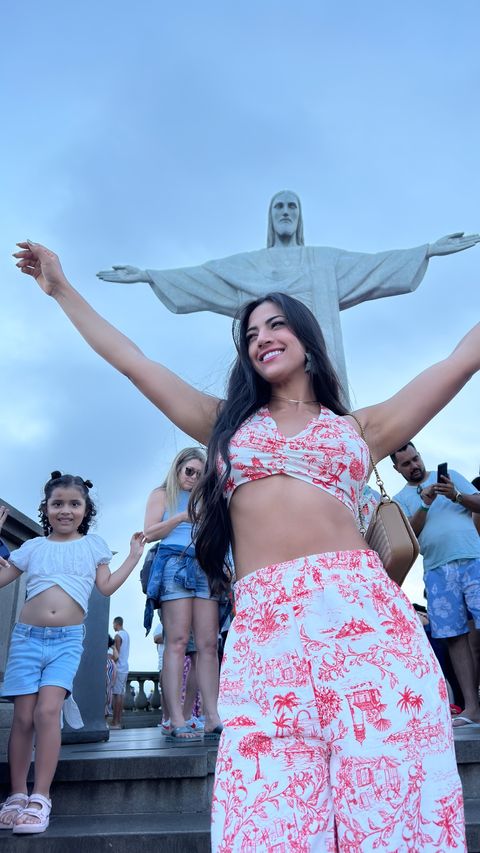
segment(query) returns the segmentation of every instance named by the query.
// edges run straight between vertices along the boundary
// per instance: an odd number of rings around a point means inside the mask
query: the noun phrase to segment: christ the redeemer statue
[[[146,282],[168,309],[175,313],[186,313],[207,310],[233,317],[244,302],[272,291],[283,291],[301,300],[313,311],[324,333],[328,350],[346,394],[348,389],[339,312],[364,301],[411,292],[418,287],[426,271],[429,257],[457,252],[471,247],[480,241],[480,235],[455,233],[416,248],[395,250],[372,254],[353,252],[327,247],[304,246],[301,205],[297,194],[282,190],[274,196],[269,206],[267,248],[210,261],[198,266],[167,270],[140,269],[130,266],[117,266],[97,274],[103,280],[123,283]]]

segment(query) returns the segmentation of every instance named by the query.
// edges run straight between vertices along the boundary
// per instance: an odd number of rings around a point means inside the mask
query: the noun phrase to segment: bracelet
[[[420,509],[423,511],[427,513],[430,507],[427,505],[422,501],[421,500]]]
[[[453,503],[454,502],[461,504],[462,504],[462,493],[457,489],[453,499]]]

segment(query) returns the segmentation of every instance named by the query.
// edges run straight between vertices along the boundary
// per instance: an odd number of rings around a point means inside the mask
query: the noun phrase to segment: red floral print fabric
[[[375,551],[355,551],[320,554],[262,568],[236,583],[236,615],[228,637],[222,666],[220,712],[225,726],[219,747],[213,803],[213,853],[283,853],[319,851],[326,853],[420,853],[466,852],[461,789],[453,747],[450,714],[444,680],[416,615],[402,591],[387,576]]]
[[[231,439],[229,449],[231,471],[223,491],[228,501],[236,488],[244,483],[278,474],[282,474],[303,480],[329,493],[346,505],[356,517],[369,470],[369,453],[366,444],[349,422],[323,407],[318,417],[312,418],[304,430],[294,436],[286,437],[279,431],[268,409],[265,405],[244,422]],[[221,476],[224,469],[223,459],[218,459],[218,471]]]

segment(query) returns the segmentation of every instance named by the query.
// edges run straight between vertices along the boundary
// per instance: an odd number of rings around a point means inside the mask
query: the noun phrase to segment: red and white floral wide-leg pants
[[[461,788],[454,756],[449,708],[444,680],[415,612],[402,592],[387,576],[376,553],[368,550],[319,554],[259,569],[235,584],[237,614],[228,637],[222,668],[220,710],[225,726],[218,754],[213,805],[213,853],[319,851],[350,853],[414,853],[466,851]]]

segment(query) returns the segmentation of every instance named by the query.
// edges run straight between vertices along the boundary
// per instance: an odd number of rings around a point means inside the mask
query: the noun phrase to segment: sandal
[[[22,793],[10,795],[0,807],[0,817],[7,815],[11,815],[11,820],[7,823],[0,819],[0,830],[11,830],[13,827],[16,819],[23,811],[27,807],[29,798],[28,794]]]
[[[194,730],[199,731],[203,731],[204,729],[204,722],[199,718],[195,716],[193,716],[188,720],[187,719],[186,724],[192,727]]]
[[[23,818],[25,815],[36,818],[36,822],[15,822],[13,829],[13,834],[35,834],[44,832],[48,828],[49,822],[49,817],[52,805],[51,800],[38,793],[34,793],[29,797],[28,806],[21,811],[19,818]],[[29,807],[32,802],[40,804],[40,809]]]
[[[213,730],[204,732],[204,742],[212,744],[218,744],[220,739],[221,734],[223,730],[223,725],[219,724]]]
[[[182,726],[172,727],[170,731],[166,736],[166,741],[178,745],[186,745],[199,743],[203,743],[203,733],[194,730],[190,725],[187,724]]]

